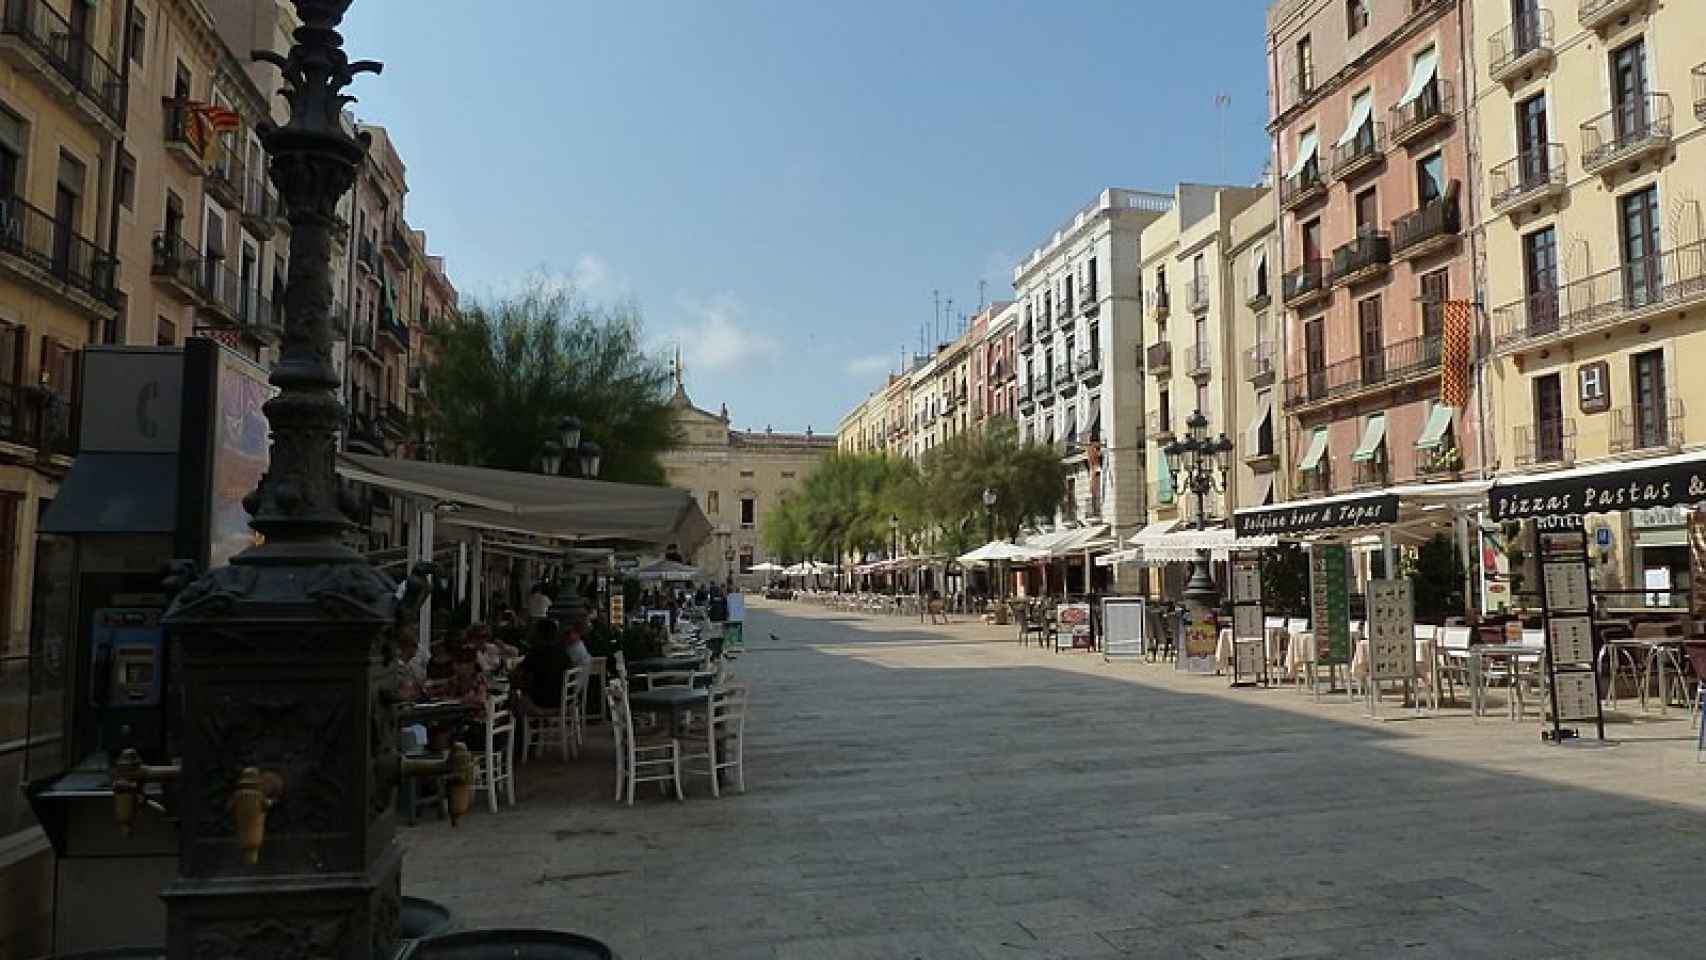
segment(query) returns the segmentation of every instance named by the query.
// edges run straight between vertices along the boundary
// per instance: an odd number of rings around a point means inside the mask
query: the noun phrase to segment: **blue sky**
[[[690,393],[701,407],[729,405],[736,427],[826,430],[873,388],[933,321],[932,290],[969,313],[986,278],[990,300],[1010,296],[1011,265],[1068,215],[1107,185],[1166,190],[1177,181],[1213,182],[1222,175],[1217,93],[1232,97],[1226,116],[1225,178],[1253,182],[1266,156],[1262,0],[1020,2],[832,1],[585,2],[569,0],[357,0],[344,27],[352,56],[386,61],[385,74],[357,81],[357,116],[388,126],[409,166],[411,224],[424,229],[464,295],[490,295],[540,272],[573,280],[594,299],[633,298],[660,350],[682,345]]]

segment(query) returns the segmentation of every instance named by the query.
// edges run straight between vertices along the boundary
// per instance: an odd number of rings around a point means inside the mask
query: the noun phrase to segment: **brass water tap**
[[[402,776],[412,777],[446,776],[448,789],[447,802],[451,824],[454,828],[472,806],[475,776],[475,763],[471,752],[465,743],[458,741],[453,744],[445,758],[403,758],[400,762]]]
[[[112,788],[115,820],[122,836],[129,837],[139,807],[144,807],[162,816],[167,812],[162,805],[146,796],[144,787],[149,783],[163,783],[175,780],[181,772],[181,766],[176,763],[165,765],[145,765],[140,755],[134,748],[125,748],[112,766]]]
[[[281,775],[271,771],[262,772],[258,767],[245,767],[228,805],[235,824],[238,843],[244,864],[253,865],[258,863],[259,853],[265,841],[266,821],[267,814],[283,791],[284,781]]]

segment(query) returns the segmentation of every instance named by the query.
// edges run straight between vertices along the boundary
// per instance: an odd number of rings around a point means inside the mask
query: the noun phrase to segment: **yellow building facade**
[[[1480,157],[1478,206],[1487,361],[1482,372],[1492,428],[1484,439],[1497,473],[1541,471],[1594,462],[1637,460],[1706,445],[1706,431],[1689,423],[1706,410],[1706,380],[1690,376],[1706,356],[1706,64],[1706,5],[1628,0],[1557,0],[1547,3],[1476,0],[1474,21],[1478,59],[1473,115]],[[1634,511],[1607,519],[1614,532],[1612,548],[1599,552],[1601,584],[1641,582],[1649,569],[1687,569],[1680,516],[1658,511]]]

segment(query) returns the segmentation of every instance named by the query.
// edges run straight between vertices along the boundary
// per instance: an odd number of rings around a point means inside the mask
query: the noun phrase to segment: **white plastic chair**
[[[584,710],[584,692],[588,669],[583,666],[564,671],[558,702],[553,713],[552,707],[545,705],[533,705],[533,710],[524,716],[522,754],[524,762],[552,746],[558,747],[565,762],[572,755],[577,757],[583,736]]]
[[[622,803],[625,789],[626,803],[633,806],[636,785],[641,782],[659,782],[667,795],[669,784],[673,783],[677,799],[684,800],[681,779],[681,756],[678,742],[673,737],[651,736],[641,739],[635,734],[626,685],[622,680],[611,680],[606,687],[606,696],[612,723],[616,769],[616,800]]]
[[[495,697],[487,697],[485,712],[485,737],[484,750],[475,753],[475,791],[486,790],[490,812],[495,813],[499,810],[498,789],[502,785],[508,804],[514,807],[514,767],[516,726],[513,713],[505,700]]]
[[[709,776],[713,797],[720,797],[720,775],[723,770],[733,770],[737,791],[744,794],[744,726],[748,710],[748,692],[745,686],[734,685],[713,691],[704,721],[688,728],[694,737],[703,736],[703,749],[683,754],[683,762],[704,761],[704,766],[699,768],[689,767],[687,772]]]
[[[1413,631],[1419,665],[1418,674],[1428,689],[1432,709],[1438,710],[1441,702],[1440,691],[1441,678],[1439,640],[1440,627],[1429,624],[1414,624]],[[1421,651],[1425,648],[1427,652],[1423,661]]]
[[[1472,642],[1472,629],[1467,626],[1443,626],[1440,631],[1437,649],[1438,670],[1441,681],[1447,690],[1448,699],[1455,700],[1454,682],[1470,689],[1472,698],[1479,694],[1471,688],[1472,680],[1469,649]]]

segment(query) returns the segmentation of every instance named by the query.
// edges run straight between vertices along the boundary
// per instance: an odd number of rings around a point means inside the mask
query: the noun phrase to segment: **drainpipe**
[[[114,265],[115,288],[117,281],[117,253],[119,242],[122,170],[118,158],[126,138],[123,127],[127,127],[131,57],[129,47],[129,28],[134,18],[135,0],[127,0],[123,20],[116,27],[119,34],[120,82],[125,92],[123,104],[126,124],[122,124],[119,136],[103,150],[103,174],[101,179],[108,193],[109,214],[106,237],[106,253]],[[115,330],[114,342],[125,343],[129,341],[129,330]],[[128,316],[117,319],[128,325]]]

